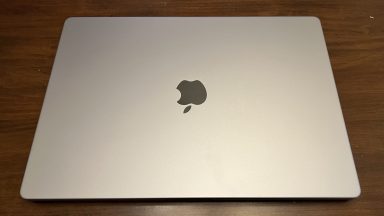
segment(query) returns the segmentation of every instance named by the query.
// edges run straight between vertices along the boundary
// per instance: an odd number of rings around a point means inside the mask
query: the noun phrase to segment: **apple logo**
[[[192,81],[182,80],[179,84],[176,89],[180,91],[181,95],[180,99],[177,102],[181,105],[189,105],[185,108],[183,113],[187,113],[191,109],[191,105],[190,104],[200,105],[200,104],[204,103],[207,97],[207,92],[203,84],[203,83],[198,80]]]

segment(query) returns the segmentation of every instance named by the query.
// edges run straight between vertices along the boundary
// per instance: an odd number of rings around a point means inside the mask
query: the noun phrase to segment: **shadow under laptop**
[[[272,198],[209,198],[143,198],[125,199],[121,199],[115,198],[117,199],[48,199],[29,200],[36,203],[72,203],[70,204],[79,203],[109,203],[140,204],[146,205],[147,204],[180,204],[195,203],[204,204],[227,203],[225,204],[234,203],[261,203],[277,203],[283,203],[287,204],[291,203],[293,204],[298,203],[302,204],[327,203],[334,203],[347,202],[351,200],[347,198]]]

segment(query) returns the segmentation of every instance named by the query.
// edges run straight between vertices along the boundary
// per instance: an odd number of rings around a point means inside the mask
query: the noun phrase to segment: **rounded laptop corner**
[[[71,21],[72,23],[74,19],[75,21],[76,17],[67,17],[64,21],[64,26],[65,26],[71,23]]]
[[[31,200],[32,199],[30,195],[26,192],[25,187],[22,186],[19,192],[21,198],[25,200]]]
[[[353,199],[354,198],[358,198],[361,194],[361,189],[360,185],[357,185],[356,189],[355,189],[351,195],[350,199],[351,197]]]
[[[309,16],[308,18],[312,20],[314,22],[320,25],[321,25],[321,21],[319,17],[315,16]]]

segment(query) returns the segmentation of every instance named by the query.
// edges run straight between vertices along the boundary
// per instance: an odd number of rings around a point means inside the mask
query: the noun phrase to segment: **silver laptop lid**
[[[22,197],[30,199],[155,198],[349,198],[359,196],[360,189],[323,35],[319,19],[312,17],[193,17],[184,18],[168,17],[164,18],[70,18],[65,23],[21,189]]]

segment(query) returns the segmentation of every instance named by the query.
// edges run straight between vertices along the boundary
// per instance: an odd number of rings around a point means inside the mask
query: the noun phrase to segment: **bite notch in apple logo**
[[[203,84],[203,83],[198,80],[192,81],[182,80],[178,85],[176,89],[180,91],[181,95],[180,99],[177,102],[181,105],[189,105],[185,108],[183,113],[187,113],[191,109],[191,105],[189,104],[199,105],[205,102],[205,101],[207,97],[207,92]]]

